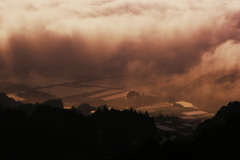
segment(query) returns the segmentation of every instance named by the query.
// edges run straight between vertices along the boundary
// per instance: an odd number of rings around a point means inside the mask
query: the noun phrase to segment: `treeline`
[[[181,159],[210,160],[223,159],[234,160],[240,158],[240,102],[231,102],[226,106],[222,107],[213,118],[205,121],[198,126],[194,134],[184,139],[175,138],[175,141],[168,141],[164,144],[160,145],[161,137],[162,132],[157,129],[153,118],[147,114],[137,113],[134,109],[120,111],[103,106],[97,109],[95,113],[85,116],[74,108],[68,110],[43,104],[34,105],[28,104],[23,104],[13,109],[0,104],[0,159],[24,159],[79,160],[89,160],[93,159],[104,160],[145,160],[168,159]],[[31,112],[27,111],[31,106],[35,108]],[[157,117],[158,121],[162,121],[163,117]]]
[[[28,115],[24,110],[9,109],[5,108],[0,110],[0,122],[1,148],[1,152],[0,156],[4,159],[19,159],[20,157],[24,159],[64,159],[69,156],[75,155],[79,152],[83,156],[92,152],[90,151],[96,152],[96,146],[94,143],[95,128],[92,121],[82,115],[70,110],[66,110],[57,108],[53,108],[49,106],[38,106],[35,110],[32,115]]]
[[[0,134],[1,138],[0,149],[1,152],[0,157],[6,159],[17,159],[21,158],[28,159],[94,159],[117,159],[124,155],[129,155],[126,153],[133,153],[150,137],[156,141],[160,139],[154,120],[146,114],[137,113],[133,110],[128,110],[120,111],[112,109],[110,110],[106,107],[99,109],[94,113],[89,116],[85,116],[73,110],[62,109],[45,105],[38,105],[32,114],[28,114],[24,109],[25,108],[24,103],[20,108],[16,109],[5,107],[0,107]]]

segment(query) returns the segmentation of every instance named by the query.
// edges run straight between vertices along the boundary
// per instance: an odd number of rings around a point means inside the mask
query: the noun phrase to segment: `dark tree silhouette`
[[[67,110],[62,108],[39,104],[23,104],[18,108],[5,107],[0,105],[0,159],[56,159],[60,160],[85,159],[89,160],[94,159],[129,160],[137,160],[146,159],[150,160],[161,159],[189,159],[203,160],[228,159],[232,160],[240,158],[240,102],[231,102],[226,106],[222,107],[213,118],[205,121],[198,126],[195,133],[187,139],[184,140],[176,139],[176,141],[168,141],[162,145],[158,145],[161,138],[160,134],[170,137],[171,135],[167,132],[160,132],[156,127],[154,119],[146,112],[145,114],[139,113],[132,109],[120,111],[112,108],[109,110],[106,105],[97,108],[95,113],[85,116],[73,110]],[[175,117],[165,117],[161,115],[155,121],[178,119]],[[30,114],[29,108],[33,109]]]

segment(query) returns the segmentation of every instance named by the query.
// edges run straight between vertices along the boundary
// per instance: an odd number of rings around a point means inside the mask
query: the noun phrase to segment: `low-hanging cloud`
[[[177,85],[187,84],[193,81],[202,75],[212,74],[211,79],[216,79],[222,76],[234,73],[239,69],[240,29],[240,2],[237,0],[223,1],[205,0],[198,1],[192,0],[173,0],[169,1],[161,0],[97,0],[79,1],[71,0],[67,1],[61,0],[43,0],[38,2],[33,0],[0,0],[0,73],[2,79],[14,76],[20,77],[29,75],[33,72],[42,75],[69,75],[77,73],[88,73],[93,74],[98,73],[108,75],[118,74],[144,78],[155,79],[159,84],[159,88],[164,88],[164,85],[170,86],[164,81]],[[211,89],[212,83],[207,83],[203,85],[207,88],[199,94],[205,97],[212,94]],[[187,90],[192,93],[191,88]],[[223,88],[218,86],[219,90]]]

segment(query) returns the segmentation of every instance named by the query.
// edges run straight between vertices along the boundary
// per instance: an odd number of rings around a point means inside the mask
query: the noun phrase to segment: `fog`
[[[239,100],[239,65],[240,56],[239,52],[240,46],[240,2],[236,0],[223,1],[205,0],[173,0],[169,1],[161,0],[92,0],[85,1],[65,0],[43,0],[39,2],[32,0],[0,0],[0,76],[2,80],[18,79],[35,75],[63,77],[84,74],[113,76],[118,75],[140,79],[156,84],[153,88],[147,88],[153,93],[172,96],[179,100],[187,100],[199,107],[209,108],[218,107],[234,100]]]

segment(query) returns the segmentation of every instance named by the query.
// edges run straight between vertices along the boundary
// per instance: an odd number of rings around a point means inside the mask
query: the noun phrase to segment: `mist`
[[[239,65],[240,56],[239,52],[240,46],[240,2],[236,0],[226,1],[203,0],[199,1],[187,0],[172,0],[168,2],[161,0],[100,0],[77,1],[45,0],[38,2],[32,0],[8,1],[0,0],[0,76],[2,80],[17,79],[36,75],[62,77],[73,76],[80,74],[104,75],[109,76],[119,75],[149,81],[157,85],[147,88],[153,93],[171,96],[180,99],[188,100],[198,107],[208,108],[219,107],[230,101],[239,100]]]

